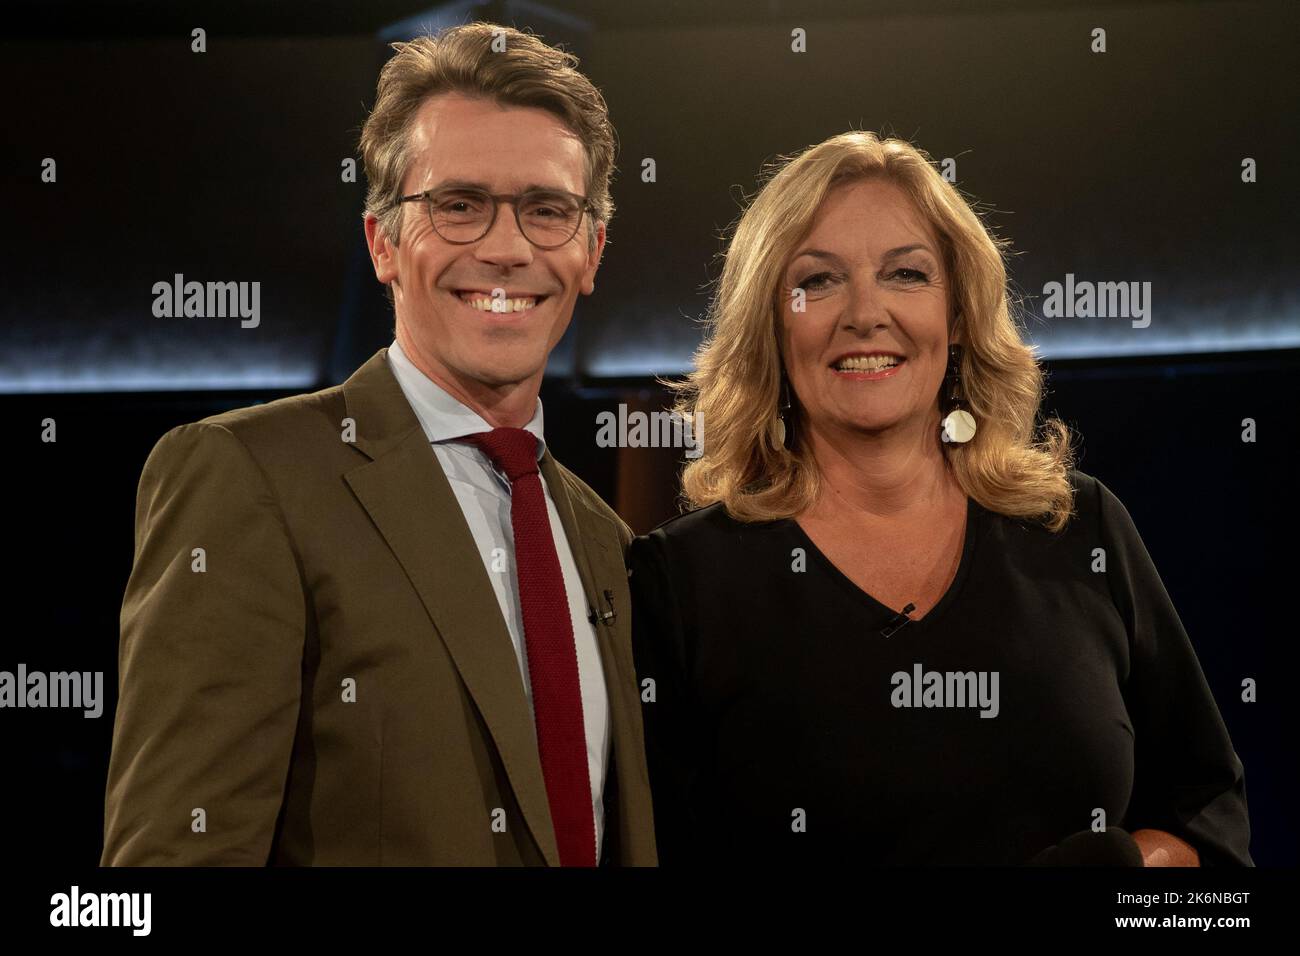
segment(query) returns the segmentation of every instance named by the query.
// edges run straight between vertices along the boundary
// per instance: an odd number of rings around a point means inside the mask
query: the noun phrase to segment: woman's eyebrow
[[[821,259],[837,263],[841,262],[839,257],[833,253],[825,250],[817,249],[808,249],[798,252],[791,261],[791,266],[799,259],[805,257],[809,257]]]
[[[915,243],[892,248],[883,254],[882,259],[886,260],[893,259],[914,251],[922,251],[934,256],[933,251],[925,243]],[[825,260],[837,263],[841,262],[840,257],[830,251],[814,248],[800,251],[792,260],[792,264],[798,259],[806,256]]]
[[[923,243],[914,243],[912,244],[896,247],[887,251],[882,258],[889,259],[895,258],[913,251],[923,251],[928,253],[934,255],[929,246]]]

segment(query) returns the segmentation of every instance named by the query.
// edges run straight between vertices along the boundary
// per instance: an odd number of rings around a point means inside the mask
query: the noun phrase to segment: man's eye
[[[538,197],[524,202],[522,211],[528,216],[534,218],[545,218],[569,220],[577,215],[577,208],[567,201],[561,198],[549,197]]]
[[[434,203],[435,207],[441,211],[453,213],[477,212],[486,207],[482,197],[462,194],[458,195],[453,194],[436,197]]]

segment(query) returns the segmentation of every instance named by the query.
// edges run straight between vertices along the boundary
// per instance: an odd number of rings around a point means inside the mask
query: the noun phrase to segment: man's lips
[[[515,314],[530,311],[545,302],[551,295],[521,290],[503,290],[457,289],[451,293],[465,306],[480,312],[502,314]]]

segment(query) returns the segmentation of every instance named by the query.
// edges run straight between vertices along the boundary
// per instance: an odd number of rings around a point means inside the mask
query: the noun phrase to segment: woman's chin
[[[879,435],[905,427],[910,417],[902,414],[883,414],[877,410],[872,413],[845,414],[835,418],[831,423],[832,429],[836,431],[858,433],[866,435]]]

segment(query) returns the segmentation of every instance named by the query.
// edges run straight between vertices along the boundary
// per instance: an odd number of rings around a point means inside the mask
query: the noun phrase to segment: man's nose
[[[515,216],[513,204],[503,201],[498,205],[496,218],[488,232],[477,244],[475,254],[478,260],[500,266],[525,266],[533,260],[533,246],[522,233]]]

